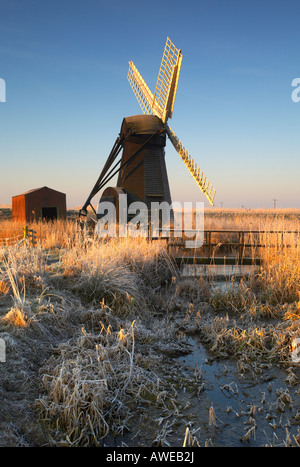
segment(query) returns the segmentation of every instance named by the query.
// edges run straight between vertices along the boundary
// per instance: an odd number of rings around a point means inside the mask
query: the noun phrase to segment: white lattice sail
[[[165,125],[166,132],[173,145],[201,190],[206,196],[211,205],[214,205],[214,199],[216,191],[211,183],[185,148],[173,130],[167,124],[167,120],[172,117],[181,66],[182,58],[181,50],[176,48],[169,38],[167,38],[159,71],[154,95],[131,60],[129,64],[128,80],[144,114],[155,115],[159,117]]]

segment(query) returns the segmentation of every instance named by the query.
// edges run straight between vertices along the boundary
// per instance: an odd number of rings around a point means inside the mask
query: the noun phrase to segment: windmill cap
[[[124,117],[121,127],[121,134],[125,134],[129,131],[133,130],[137,134],[148,134],[150,135],[155,133],[159,130],[164,130],[164,125],[161,119],[154,115],[135,115],[137,116]]]

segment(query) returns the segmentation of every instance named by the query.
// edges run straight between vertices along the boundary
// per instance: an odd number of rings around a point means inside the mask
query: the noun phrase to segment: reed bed
[[[27,225],[29,228],[34,230],[37,234],[37,238],[39,245],[46,249],[53,248],[59,248],[65,245],[66,242],[70,243],[73,239],[77,238],[79,234],[79,230],[77,222],[72,220],[64,221],[66,220],[58,220],[51,222],[33,222]],[[10,220],[0,220],[0,239],[12,238],[18,235],[18,240],[24,238],[24,223],[22,222]],[[5,247],[5,243],[0,241],[0,246]]]
[[[172,267],[164,246],[158,242],[149,244],[145,239],[134,239],[134,244],[127,239],[108,242],[88,236],[82,231],[74,230],[72,224],[70,237],[66,236],[60,246],[52,243],[53,237],[60,242],[60,232],[52,237],[51,243],[40,241],[34,248],[27,244],[4,248],[1,252],[0,278],[2,299],[5,306],[0,325],[3,332],[12,334],[30,347],[21,362],[32,357],[35,352],[33,343],[36,339],[39,348],[45,345],[41,355],[45,358],[48,348],[57,347],[56,353],[49,359],[41,372],[40,387],[44,395],[36,400],[41,419],[54,420],[64,439],[64,445],[98,445],[108,433],[120,433],[126,429],[127,420],[130,416],[130,406],[135,406],[138,401],[156,403],[159,395],[158,405],[168,397],[167,392],[163,393],[163,384],[153,370],[157,363],[157,357],[145,357],[135,350],[135,340],[134,329],[137,328],[138,343],[143,346],[150,341],[155,342],[163,333],[159,328],[154,334],[135,321],[144,318],[152,320],[152,312],[147,295],[155,297],[155,289],[165,283],[172,275]],[[134,317],[134,323],[125,320]]]
[[[300,210],[295,208],[296,209],[228,209],[210,208],[205,210],[204,219],[205,225],[205,229],[232,230],[258,230],[262,231],[281,230],[300,230]]]
[[[16,222],[8,221],[1,220],[0,225],[0,248],[3,247],[12,245],[21,242],[24,237],[24,226],[21,224]]]
[[[291,363],[292,342],[299,337],[300,301],[300,255],[299,245],[295,244],[290,248],[277,249],[275,253],[273,248],[266,248],[263,255],[264,261],[261,267],[248,276],[241,279],[239,283],[228,281],[227,287],[220,288],[215,287],[210,296],[210,302],[216,314],[201,314],[200,320],[196,306],[192,315],[195,328],[191,327],[193,331],[197,330],[212,351],[224,356],[228,355],[248,361],[273,362]]]
[[[68,434],[63,444],[87,446],[99,446],[111,430],[116,436],[126,430],[132,414],[129,408],[133,400],[140,401],[149,398],[156,398],[161,388],[159,380],[154,373],[148,372],[136,363],[135,349],[134,322],[129,329],[121,329],[117,332],[103,325],[99,333],[87,333],[84,329],[81,336],[59,347],[59,357],[55,359],[52,371],[48,373],[52,362],[50,361],[41,379],[47,394],[38,401],[43,417],[56,421],[56,427]]]
[[[289,385],[298,385],[299,379],[291,363],[292,342],[299,336],[300,302],[299,288],[300,278],[299,245],[290,237],[273,247],[271,237],[263,233],[267,247],[261,251],[264,260],[262,267],[239,283],[229,282],[224,290],[213,286],[211,281],[201,278],[182,278],[170,259],[164,242],[141,239],[99,239],[72,221],[32,225],[39,235],[37,244],[34,248],[27,244],[1,247],[0,254],[1,335],[8,341],[8,348],[19,355],[18,364],[7,367],[6,379],[24,377],[20,391],[28,384],[31,400],[25,401],[28,406],[35,402],[36,411],[30,415],[30,428],[39,444],[78,446],[102,446],[110,436],[118,437],[131,431],[137,433],[138,420],[146,420],[149,409],[153,414],[147,426],[153,430],[146,440],[154,445],[168,445],[177,427],[182,426],[182,444],[198,447],[201,430],[191,426],[183,416],[188,400],[178,398],[184,384],[201,397],[203,386],[199,373],[185,380],[172,358],[189,352],[188,337],[196,334],[214,357],[235,359],[240,373],[264,371],[263,367],[276,363],[288,368]],[[217,418],[214,407],[210,405],[207,410],[207,430],[221,430],[222,423]],[[257,428],[253,422],[242,437],[244,443],[253,441]],[[287,391],[277,394],[278,408],[289,404]],[[298,230],[298,216],[291,218],[287,230]],[[7,440],[11,435],[8,423],[3,429]],[[43,438],[35,431],[42,426]],[[14,424],[21,423],[15,413]],[[5,229],[13,225],[3,221]],[[241,218],[234,226],[241,228]],[[269,229],[274,228],[274,217]]]

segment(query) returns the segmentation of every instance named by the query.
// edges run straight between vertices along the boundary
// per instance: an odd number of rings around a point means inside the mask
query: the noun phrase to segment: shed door
[[[57,214],[57,207],[43,207],[42,210],[42,219],[48,220],[52,220],[57,219],[58,215]]]

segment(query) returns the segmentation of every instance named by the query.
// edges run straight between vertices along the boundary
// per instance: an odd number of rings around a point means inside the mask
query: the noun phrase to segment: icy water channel
[[[190,354],[180,357],[176,360],[192,379],[196,373],[200,374],[198,395],[192,397],[189,412],[194,427],[200,426],[197,437],[202,447],[209,441],[215,446],[287,446],[291,439],[292,445],[296,445],[294,437],[298,436],[298,429],[300,425],[300,393],[299,384],[291,386],[287,378],[289,374],[286,368],[273,364],[258,364],[254,362],[248,365],[246,372],[236,359],[221,358],[208,352],[201,343],[199,337],[195,336],[187,338],[191,349]],[[221,266],[185,265],[181,271],[183,277],[204,276],[215,277],[213,288],[226,292],[228,288],[238,284],[241,277],[246,279],[248,275],[254,272],[256,266]],[[216,417],[215,424],[209,422],[209,411],[212,407]],[[294,365],[292,369],[299,381],[300,375],[300,365]]]
[[[209,353],[201,343],[199,337],[195,336],[187,338],[192,350],[188,355],[178,358],[177,361],[192,378],[197,371],[201,376],[199,380],[199,394],[191,399],[190,414],[194,422],[194,426],[200,426],[197,436],[202,447],[209,439],[214,446],[283,446],[288,444],[290,439],[297,435],[300,418],[300,397],[299,384],[292,387],[287,383],[288,372],[278,365],[251,363],[245,373],[237,360],[219,358]],[[254,272],[257,266],[184,265],[181,271],[183,277],[189,277],[208,276],[213,279],[213,288],[226,292],[227,288],[238,285],[241,277],[246,279],[248,275]],[[216,417],[215,424],[209,424],[209,411],[212,407]],[[292,370],[300,376],[299,366]]]
[[[199,427],[197,437],[202,447],[209,442],[214,446],[283,446],[288,443],[290,437],[295,444],[293,436],[297,436],[299,421],[300,399],[299,386],[290,387],[286,382],[287,372],[276,365],[252,365],[245,374],[238,365],[237,361],[226,359],[219,359],[207,352],[197,337],[189,338],[191,352],[187,355],[176,360],[192,378],[196,371],[200,375],[199,382],[199,391],[196,397],[192,396],[189,412],[194,428]],[[209,424],[209,411],[212,407],[216,417],[215,424]]]
[[[300,422],[300,392],[299,385],[288,378],[294,373],[296,382],[300,380],[300,364],[291,366],[292,373],[285,367],[276,364],[251,362],[244,363],[233,357],[224,357],[211,352],[203,345],[198,334],[182,336],[189,349],[188,353],[166,357],[166,373],[172,383],[173,375],[177,375],[174,381],[181,381],[176,400],[180,402],[180,408],[175,405],[172,414],[149,407],[147,417],[142,416],[136,432],[129,433],[123,437],[121,442],[128,446],[155,446],[182,447],[187,427],[194,441],[194,446],[232,447],[297,446],[300,441],[298,430]],[[219,267],[214,271],[218,280],[213,282],[213,287],[224,291],[228,288],[239,284],[239,272],[243,278],[251,271],[249,267],[236,268],[229,266],[224,269]],[[194,266],[186,266],[182,275],[191,277],[203,273],[203,266],[196,267],[196,275]]]

